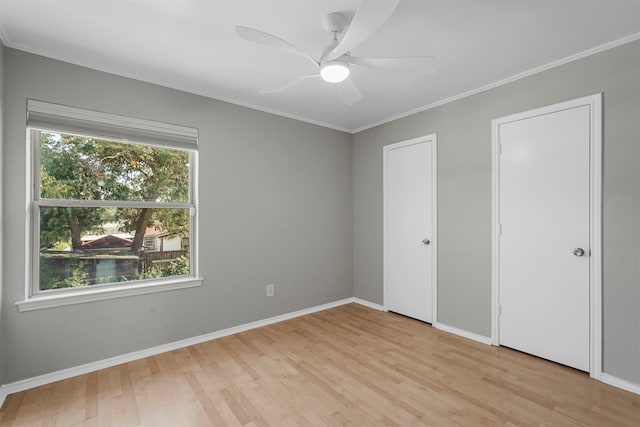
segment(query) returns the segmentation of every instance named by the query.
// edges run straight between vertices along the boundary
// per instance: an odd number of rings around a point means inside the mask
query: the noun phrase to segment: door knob
[[[427,238],[426,238],[422,240],[422,243],[425,245],[429,245],[431,243],[429,239]]]
[[[582,248],[575,248],[573,251],[573,255],[577,257],[581,257],[584,256],[585,252]]]

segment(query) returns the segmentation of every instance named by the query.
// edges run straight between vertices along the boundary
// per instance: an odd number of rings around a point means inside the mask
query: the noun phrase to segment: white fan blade
[[[284,50],[288,52],[293,53],[306,58],[315,64],[314,65],[319,66],[319,63],[308,54],[293,44],[285,40],[271,34],[252,28],[241,26],[236,26],[235,29],[238,36],[247,41],[270,47]]]
[[[372,68],[391,71],[401,71],[419,74],[431,74],[437,72],[437,66],[433,57],[407,57],[385,58],[366,58],[345,56],[341,59],[348,63],[364,67]]]
[[[351,79],[348,78],[339,84],[338,90],[339,96],[341,100],[345,105],[350,106],[362,99],[362,95]]]
[[[318,77],[320,75],[308,75],[304,76],[278,83],[264,88],[258,93],[262,94],[273,94],[282,92],[309,78]]]
[[[363,42],[377,31],[389,18],[395,10],[400,0],[387,0],[383,1],[377,0],[362,0],[344,36],[340,42],[335,48],[325,55],[326,60],[332,60],[337,58]]]

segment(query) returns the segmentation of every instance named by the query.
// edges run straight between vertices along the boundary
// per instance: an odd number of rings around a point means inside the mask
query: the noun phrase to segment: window
[[[65,303],[73,300],[70,295],[98,293],[103,297],[122,296],[117,292],[125,288],[130,295],[132,288],[147,293],[153,286],[159,290],[172,289],[181,283],[192,283],[197,278],[195,249],[193,245],[196,225],[196,200],[194,180],[197,157],[197,129],[136,119],[29,100],[27,107],[32,166],[31,228],[32,232],[32,264],[27,301],[23,304],[28,310],[29,300],[64,298]]]
[[[156,248],[156,240],[155,236],[151,235],[151,236],[145,234],[144,241],[144,249],[147,250],[155,250]]]

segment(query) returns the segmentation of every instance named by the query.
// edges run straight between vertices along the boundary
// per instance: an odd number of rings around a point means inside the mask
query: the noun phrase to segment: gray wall
[[[4,196],[4,305],[2,358],[6,367],[0,383],[6,383],[90,362],[353,296],[352,277],[352,165],[351,138],[348,134],[121,77],[103,73],[7,48],[5,58],[5,106],[4,175],[6,184]],[[200,272],[204,280],[203,287],[20,313],[13,304],[25,297],[25,232],[26,180],[25,101],[29,98],[196,127],[200,129]],[[265,298],[266,283],[275,283],[276,297]]]
[[[382,304],[382,149],[384,145],[435,132],[438,138],[438,322],[490,337],[491,256],[491,120],[502,116],[599,92],[604,92],[603,284],[604,290],[604,372],[640,384],[640,72],[640,42],[636,41],[529,77],[509,84],[358,133],[353,139],[354,231],[354,296]]]
[[[4,69],[4,63],[5,47],[1,39],[0,42],[0,381],[3,377],[4,368],[3,345],[3,338],[4,334],[3,321],[3,284],[3,247],[4,243],[3,224],[3,165],[2,165],[4,156],[3,147],[4,123],[4,78],[5,74]]]

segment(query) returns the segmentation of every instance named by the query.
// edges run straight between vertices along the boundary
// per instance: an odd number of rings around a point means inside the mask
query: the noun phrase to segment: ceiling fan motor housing
[[[326,15],[323,21],[324,26],[326,31],[338,34],[342,32],[347,25],[348,22],[346,17],[342,14],[338,12],[333,12]]]

